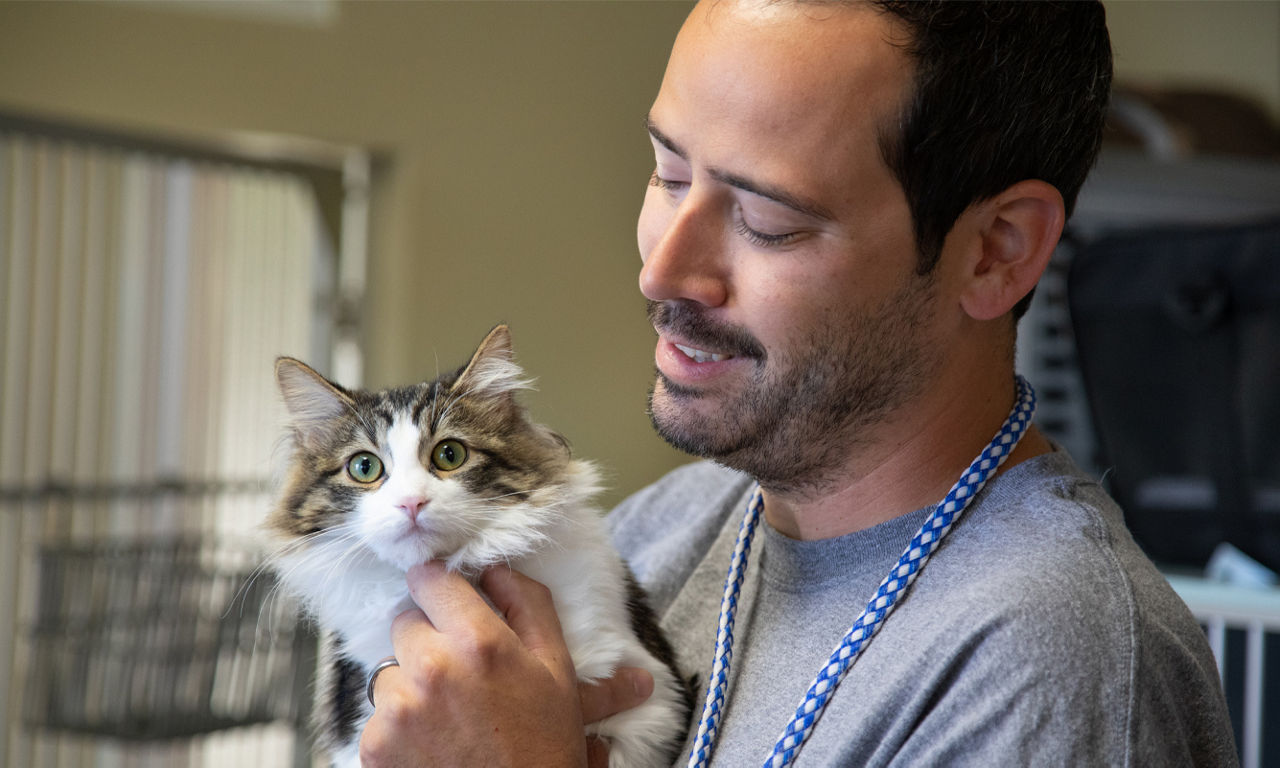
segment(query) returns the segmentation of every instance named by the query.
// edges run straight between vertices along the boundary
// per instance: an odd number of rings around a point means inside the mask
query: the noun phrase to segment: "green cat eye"
[[[369,452],[360,452],[350,458],[347,464],[347,471],[351,478],[361,483],[373,483],[383,475],[383,466],[381,460],[375,455]]]
[[[432,462],[440,471],[452,471],[461,466],[467,459],[467,450],[461,442],[451,439],[446,439],[436,445],[432,453]]]

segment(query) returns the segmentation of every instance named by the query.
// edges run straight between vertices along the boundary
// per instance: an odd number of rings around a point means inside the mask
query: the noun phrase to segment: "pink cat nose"
[[[403,497],[395,506],[405,512],[405,514],[411,518],[415,518],[418,513],[427,502],[427,498],[420,496]]]

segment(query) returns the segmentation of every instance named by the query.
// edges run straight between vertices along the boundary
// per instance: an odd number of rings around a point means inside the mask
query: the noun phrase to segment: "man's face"
[[[679,448],[747,471],[773,491],[820,485],[870,429],[918,392],[938,366],[927,328],[935,311],[935,278],[915,275],[916,251],[906,197],[880,156],[880,134],[893,126],[909,88],[910,64],[903,50],[890,44],[894,31],[887,17],[865,8],[726,2],[699,4],[682,28],[649,119],[657,166],[639,218],[640,284],[659,335],[651,414],[659,433]]]

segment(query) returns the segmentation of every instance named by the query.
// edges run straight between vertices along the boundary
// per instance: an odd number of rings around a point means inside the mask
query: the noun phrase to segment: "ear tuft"
[[[470,395],[489,396],[513,395],[516,390],[532,389],[532,382],[515,362],[509,329],[506,325],[497,325],[483,340],[453,386],[454,391]]]
[[[354,402],[345,390],[326,379],[313,369],[300,361],[287,357],[281,357],[276,360],[275,372],[278,385],[290,417],[290,425],[294,428],[305,445],[314,445],[330,433],[336,421],[354,410]]]

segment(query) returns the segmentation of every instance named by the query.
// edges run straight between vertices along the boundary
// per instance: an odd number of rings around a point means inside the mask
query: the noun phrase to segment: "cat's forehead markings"
[[[392,412],[399,413],[409,411],[415,406],[421,396],[421,385],[411,385],[387,391],[383,395],[384,402]]]
[[[373,402],[367,407],[365,412],[375,420],[377,424],[376,427],[366,421],[364,425],[367,430],[374,430],[367,436],[376,443],[378,439],[378,433],[390,428],[394,422],[395,418],[395,411],[387,407],[385,402]]]
[[[391,455],[392,465],[397,467],[406,466],[418,460],[421,437],[421,432],[415,422],[402,418],[396,418],[387,433],[387,442]]]
[[[424,411],[430,406],[433,414],[436,414],[435,402],[436,404],[439,387],[439,382],[437,381],[430,384],[422,384],[417,399],[413,407],[412,414],[412,420],[416,423],[421,423]],[[433,415],[431,428],[434,428],[435,416]]]

